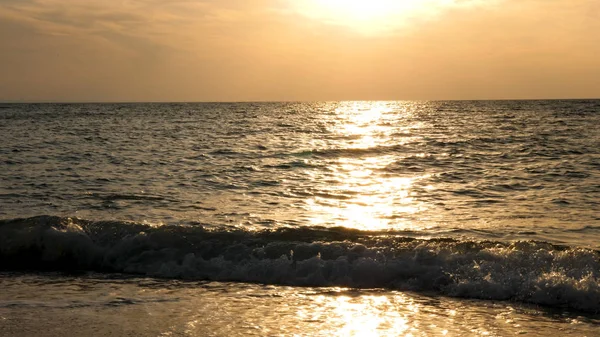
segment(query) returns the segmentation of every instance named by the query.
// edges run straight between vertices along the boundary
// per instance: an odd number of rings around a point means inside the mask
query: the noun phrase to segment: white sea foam
[[[383,288],[432,292],[459,297],[517,301],[594,312],[600,311],[600,265],[598,252],[590,249],[558,246],[542,242],[516,242],[464,241],[448,239],[419,240],[373,232],[367,233],[344,229],[331,230],[302,228],[259,232],[216,230],[209,231],[200,227],[152,227],[133,223],[99,222],[53,217],[32,218],[0,221],[0,260],[3,269],[74,270],[128,273],[155,277],[248,282],[305,286],[339,286],[365,288]]]

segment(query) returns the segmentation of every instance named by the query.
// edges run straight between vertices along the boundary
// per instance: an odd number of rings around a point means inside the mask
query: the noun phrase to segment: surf
[[[39,216],[31,218],[0,220],[0,265],[2,270],[54,271],[116,273],[171,279],[241,282],[277,285],[330,287],[334,286],[366,289],[377,288],[432,293],[453,297],[520,302],[597,313],[600,309],[600,253],[593,249],[558,245],[540,241],[522,241],[508,242],[484,240],[465,240],[439,237],[428,239],[412,238],[384,231],[361,231],[352,229],[308,227],[250,230],[233,227],[211,228],[200,226],[153,226],[134,222],[100,221],[51,216]]]

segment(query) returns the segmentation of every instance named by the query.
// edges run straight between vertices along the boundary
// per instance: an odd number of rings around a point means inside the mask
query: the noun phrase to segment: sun
[[[381,32],[394,29],[408,24],[411,18],[425,15],[431,4],[431,0],[304,0],[300,1],[294,0],[292,4],[299,12],[305,16],[330,24],[350,27],[356,30],[366,33],[372,33]]]
[[[336,16],[342,19],[357,21],[368,21],[381,19],[385,19],[402,14],[413,7],[417,7],[418,1],[386,0],[317,0],[316,2],[321,6],[321,10],[325,12],[329,15]]]

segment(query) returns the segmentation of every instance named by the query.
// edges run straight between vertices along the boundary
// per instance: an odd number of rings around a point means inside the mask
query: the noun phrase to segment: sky
[[[594,0],[168,0],[0,0],[0,101],[288,101],[349,100],[533,99],[538,98],[600,98],[600,1]]]

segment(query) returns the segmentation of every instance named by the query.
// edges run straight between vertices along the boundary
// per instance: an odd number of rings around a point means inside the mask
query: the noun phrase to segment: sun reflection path
[[[421,335],[419,324],[415,319],[420,313],[421,306],[406,295],[399,293],[393,296],[385,295],[371,295],[353,296],[339,295],[335,296],[325,295],[318,296],[313,299],[318,309],[310,312],[299,310],[297,316],[308,321],[321,321],[325,319],[329,322],[327,331],[321,331],[322,335],[333,336],[351,336],[360,337],[383,336],[414,336]]]
[[[415,139],[415,125],[406,125],[406,110],[399,109],[397,103],[381,102],[348,102],[339,105],[331,117],[334,120],[327,122],[337,149],[348,150],[341,155],[327,161],[328,171],[327,177],[319,176],[312,177],[314,181],[322,181],[319,192],[305,202],[313,225],[333,225],[368,230],[399,229],[417,229],[410,219],[428,207],[412,198],[412,190],[415,183],[427,177],[426,175],[399,176],[386,171],[385,168],[402,158],[401,146]]]
[[[338,331],[339,335],[348,336],[363,336],[365,337],[378,335],[378,331],[385,327],[385,330],[392,331],[399,336],[406,333],[409,328],[408,319],[391,309],[391,304],[388,297],[382,296],[370,296],[362,299],[362,301],[356,301],[349,297],[342,296],[337,299],[335,309],[335,313],[340,316],[341,320],[344,322],[344,326]],[[398,316],[391,319],[376,314],[381,312],[388,312],[388,315]]]

